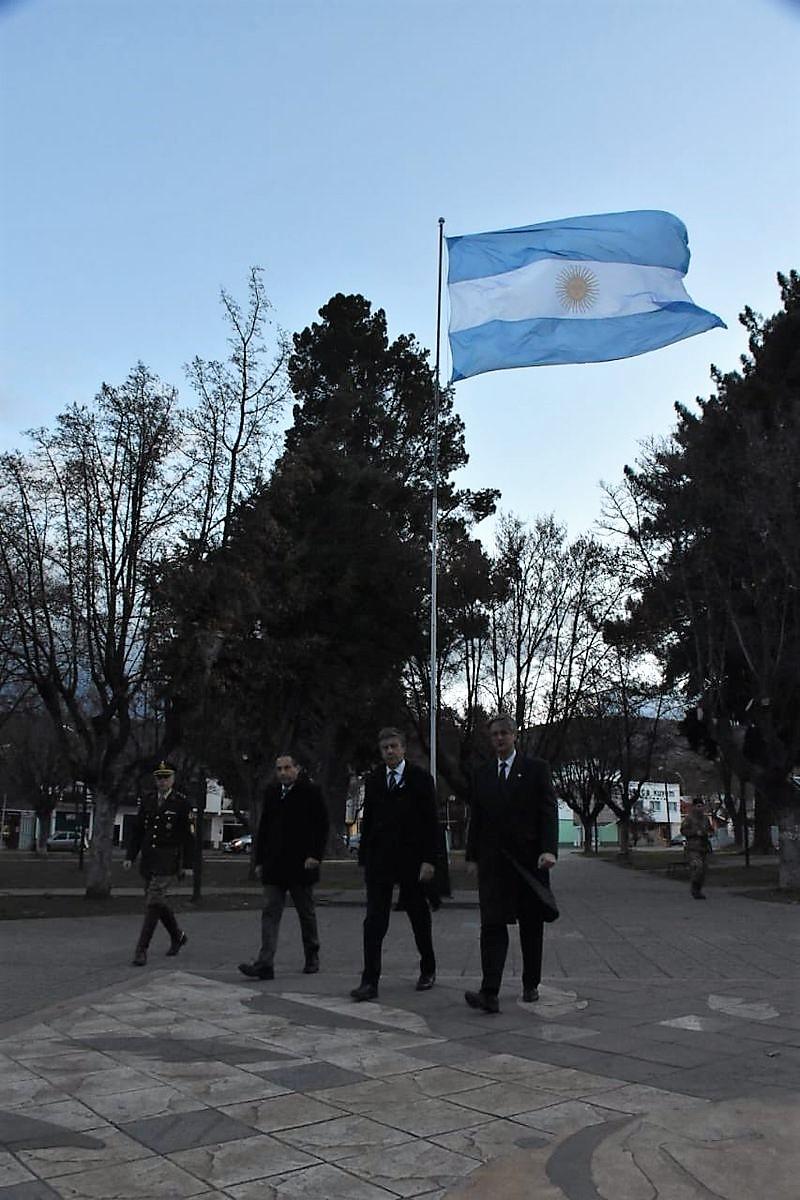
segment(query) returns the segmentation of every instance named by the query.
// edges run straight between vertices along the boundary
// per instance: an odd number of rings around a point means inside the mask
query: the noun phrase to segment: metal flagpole
[[[434,382],[433,440],[431,526],[431,598],[430,633],[430,771],[436,785],[437,777],[438,682],[437,649],[437,561],[438,539],[438,468],[439,446],[440,350],[444,218],[439,217],[437,309]]]

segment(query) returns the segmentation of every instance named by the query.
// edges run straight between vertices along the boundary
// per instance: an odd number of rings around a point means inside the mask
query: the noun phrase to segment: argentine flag
[[[690,259],[686,228],[676,216],[663,211],[636,211],[588,216],[475,235],[448,237],[449,336],[455,381],[489,371],[515,367],[605,361],[638,355],[725,324],[718,316],[695,305],[682,284]]]

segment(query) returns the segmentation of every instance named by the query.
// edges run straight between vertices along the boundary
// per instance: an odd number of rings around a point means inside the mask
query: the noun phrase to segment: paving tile
[[[429,1140],[445,1148],[466,1156],[475,1158],[479,1162],[484,1162],[518,1149],[537,1148],[548,1144],[549,1140],[546,1136],[539,1135],[519,1124],[517,1120],[498,1119],[484,1124],[450,1133],[432,1136]]]
[[[211,1079],[185,1079],[175,1082],[178,1088],[206,1104],[218,1107],[234,1103],[271,1097],[284,1093],[286,1088],[260,1076],[240,1072],[232,1073],[236,1070],[230,1067],[231,1077]]]
[[[23,1079],[30,1079],[35,1077],[35,1068],[29,1063],[24,1064],[5,1055],[0,1055],[0,1078],[6,1083]]]
[[[166,1085],[155,1084],[151,1087],[109,1095],[93,1095],[88,1101],[94,1111],[115,1124],[119,1124],[136,1119],[170,1115],[176,1113],[189,1112],[202,1107],[202,1102],[180,1090]]]
[[[314,1164],[318,1160],[266,1134],[261,1134],[249,1138],[177,1152],[169,1155],[169,1160],[216,1187],[226,1188],[230,1185],[251,1180],[258,1180]]]
[[[591,1105],[620,1112],[637,1113],[655,1113],[663,1111],[697,1112],[705,1109],[707,1102],[692,1096],[643,1085],[628,1085],[606,1092],[594,1093],[591,1097]]]
[[[570,1100],[523,1113],[517,1113],[513,1119],[534,1129],[559,1136],[570,1134],[591,1125],[601,1124],[609,1120],[609,1112],[607,1108],[594,1107],[591,1103],[579,1100]]]
[[[252,1126],[216,1110],[206,1108],[199,1111],[164,1117],[133,1121],[122,1126],[123,1132],[160,1154],[167,1154],[173,1152],[252,1136],[255,1130]]]
[[[439,1097],[455,1096],[460,1092],[474,1089],[476,1085],[476,1078],[475,1074],[446,1066],[431,1066],[420,1070],[416,1070],[401,1078],[409,1080],[413,1087],[426,1096],[434,1098]]]
[[[153,1078],[146,1074],[128,1067],[118,1066],[112,1069],[93,1072],[65,1071],[51,1074],[50,1078],[54,1086],[81,1099],[89,1098],[95,1095],[109,1095],[153,1086]]]
[[[332,1064],[365,1076],[380,1077],[409,1072],[425,1064],[418,1058],[413,1058],[397,1050],[364,1048],[359,1047],[326,1055],[326,1061]]]
[[[342,1159],[375,1147],[388,1147],[410,1141],[412,1136],[366,1117],[347,1115],[315,1124],[282,1131],[281,1140],[328,1162],[337,1162]]]
[[[291,1067],[283,1067],[269,1073],[269,1081],[294,1091],[315,1091],[326,1088],[333,1088],[361,1081],[367,1077],[359,1072],[350,1070],[325,1062],[315,1062]]]
[[[305,1095],[294,1093],[290,1093],[277,1097],[226,1106],[222,1111],[231,1117],[248,1125],[261,1132],[290,1129],[332,1119],[341,1115],[341,1110]]]
[[[94,1050],[81,1048],[48,1055],[40,1058],[26,1060],[26,1066],[48,1080],[74,1072],[87,1073],[97,1071],[113,1070],[118,1068],[118,1064],[112,1057]]]
[[[489,1083],[479,1088],[458,1093],[453,1098],[457,1104],[479,1112],[499,1117],[506,1117],[557,1102],[560,1098],[557,1093],[531,1089],[520,1083],[506,1081],[502,1083]]]
[[[27,1103],[4,1111],[11,1113],[17,1113],[36,1120],[50,1123],[66,1130],[85,1131],[97,1127],[99,1123],[98,1115],[93,1109],[77,1100],[70,1099],[48,1104]]]
[[[52,1180],[50,1184],[63,1200],[163,1200],[187,1200],[209,1191],[208,1186],[166,1159],[152,1157],[145,1160],[104,1167]]]
[[[604,1037],[602,1032],[591,1028],[555,1023],[551,1024],[543,1024],[531,1030],[527,1036],[537,1040],[553,1042],[563,1042],[579,1044],[595,1039]]]
[[[9,1190],[21,1184],[35,1179],[33,1172],[26,1169],[18,1159],[8,1152],[0,1150],[0,1187],[8,1194]]]
[[[91,1135],[94,1144],[90,1146],[67,1145],[17,1150],[17,1156],[24,1165],[38,1177],[48,1180],[80,1172],[101,1164],[106,1164],[110,1167],[123,1163],[150,1156],[150,1151],[112,1126],[97,1131],[96,1136]]]
[[[60,1200],[59,1194],[43,1181],[31,1179],[30,1181],[18,1182],[7,1187],[0,1185],[0,1200]]]
[[[62,1101],[69,1098],[64,1091],[37,1076],[32,1076],[28,1078],[5,1081],[0,1078],[0,1107],[6,1109],[29,1103],[43,1104],[53,1102]]]
[[[101,1147],[103,1143],[94,1136],[90,1136],[83,1132],[67,1128],[48,1120],[43,1120],[19,1109],[15,1111],[0,1110],[0,1147],[18,1152],[20,1148],[28,1148],[54,1146]]]
[[[443,1100],[426,1099],[387,1104],[376,1103],[369,1110],[370,1115],[385,1124],[423,1138],[464,1128],[476,1124],[476,1118],[479,1114],[475,1110]],[[486,1121],[490,1119],[489,1115],[481,1113]]]
[[[225,1193],[234,1200],[326,1200],[390,1200],[397,1194],[375,1186],[335,1166],[325,1164],[311,1167],[284,1175],[273,1176],[267,1180],[246,1183],[227,1188]]]
[[[362,1178],[399,1196],[410,1197],[435,1189],[445,1188],[467,1175],[476,1168],[476,1160],[425,1141],[411,1141],[386,1150],[374,1149],[357,1154],[342,1161],[339,1165]]]

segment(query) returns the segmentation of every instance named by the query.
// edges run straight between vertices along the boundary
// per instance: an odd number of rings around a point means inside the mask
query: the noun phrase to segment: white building
[[[676,783],[646,781],[640,785],[639,801],[643,813],[657,825],[664,827],[664,833],[668,824],[672,835],[678,835],[680,828],[681,817],[680,794],[680,785]]]

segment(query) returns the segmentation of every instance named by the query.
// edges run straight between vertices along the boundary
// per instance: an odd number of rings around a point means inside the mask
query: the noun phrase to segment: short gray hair
[[[378,743],[393,739],[398,739],[405,748],[406,744],[406,738],[404,733],[396,727],[385,727],[379,730],[378,737]]]
[[[517,725],[514,719],[510,716],[506,714],[498,714],[491,719],[488,724],[488,729],[490,734],[494,726],[499,726],[516,735],[518,731]]]

